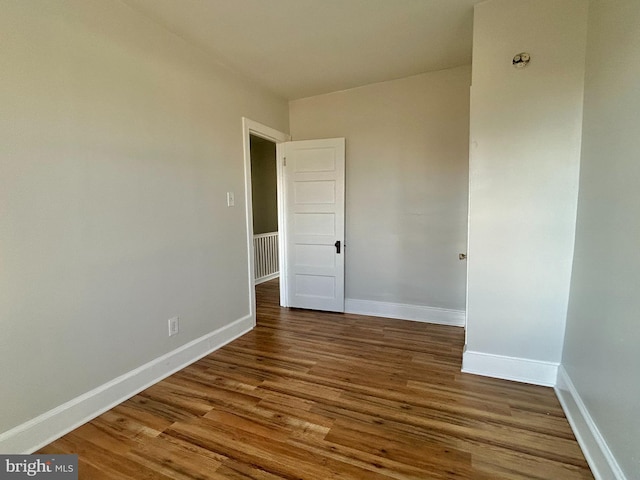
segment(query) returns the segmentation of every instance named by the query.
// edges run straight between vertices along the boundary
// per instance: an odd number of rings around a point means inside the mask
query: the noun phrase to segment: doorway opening
[[[248,282],[250,301],[250,315],[255,326],[256,318],[256,296],[255,292],[256,276],[256,270],[260,273],[266,271],[268,266],[271,271],[266,277],[276,278],[271,263],[267,266],[264,262],[272,262],[275,255],[278,265],[276,271],[281,272],[286,271],[283,262],[282,247],[284,239],[282,201],[282,168],[277,160],[276,145],[289,140],[291,136],[249,119],[243,118],[244,171],[245,175],[245,199],[247,226],[247,247],[249,255],[248,268]],[[260,178],[256,178],[258,195],[262,196],[267,190],[266,196],[270,196],[269,191],[272,191],[271,179],[275,181],[276,199],[276,218],[275,232],[277,232],[277,253],[270,252],[270,260],[264,260],[256,254],[254,246],[254,223],[260,231],[264,228],[271,230],[274,228],[272,216],[273,211],[270,199],[268,209],[270,213],[262,212],[262,203],[260,199],[256,204],[258,218],[254,221],[254,206],[253,197],[254,187],[252,179],[252,144],[257,157],[255,170],[270,170],[271,161],[276,168],[275,179],[268,172],[263,179],[262,174],[258,173]],[[273,243],[273,240],[258,240],[258,242]],[[268,158],[273,150],[273,158]],[[265,189],[263,183],[270,184]],[[273,245],[267,247],[273,248]]]
[[[277,188],[277,175],[276,144],[269,140],[250,134],[250,153],[252,193],[254,267],[254,284],[256,285],[279,277],[279,250]]]
[[[256,272],[260,281],[276,277],[273,261],[277,261],[280,282],[280,306],[338,312],[344,312],[344,296],[345,164],[345,139],[341,138],[289,141],[289,136],[247,119],[243,119],[244,135],[245,179],[249,265],[248,273],[251,315],[255,324],[255,294]],[[273,212],[262,212],[263,208],[273,204],[273,184],[261,177],[262,161],[269,172],[264,176],[273,179],[273,162],[276,168],[277,230],[274,232]],[[263,195],[263,189],[270,200],[259,199],[253,200],[253,195]],[[258,231],[268,229],[261,237]],[[272,154],[275,145],[275,160]],[[277,248],[274,240],[277,235]]]

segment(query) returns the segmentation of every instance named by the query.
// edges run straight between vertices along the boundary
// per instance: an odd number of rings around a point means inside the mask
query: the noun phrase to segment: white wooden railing
[[[255,257],[254,274],[255,284],[257,284],[279,277],[278,242],[278,232],[271,232],[255,235],[253,240]]]

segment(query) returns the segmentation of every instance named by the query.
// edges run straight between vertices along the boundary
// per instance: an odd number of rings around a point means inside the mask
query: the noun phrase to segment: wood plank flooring
[[[79,453],[81,480],[119,479],[372,479],[538,479],[551,480],[594,479],[552,389],[460,373],[464,331],[459,328],[369,317],[278,308],[278,280],[257,287],[258,325],[252,332],[159,383],[42,449],[39,453]]]

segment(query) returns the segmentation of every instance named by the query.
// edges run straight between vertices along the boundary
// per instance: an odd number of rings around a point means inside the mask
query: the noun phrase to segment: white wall
[[[587,8],[587,2],[580,0],[490,0],[475,7],[471,113],[470,184],[467,344],[463,367],[467,371],[550,384],[555,383],[555,371],[561,355],[572,261],[579,165]],[[533,56],[530,65],[520,71],[511,66],[512,57],[524,50]]]
[[[466,251],[469,91],[470,67],[461,67],[289,102],[292,140],[335,137],[346,137],[346,298],[367,301],[369,306],[395,304],[437,307],[459,311],[465,309],[465,263],[458,260],[458,253]]]
[[[578,428],[582,425],[581,418],[588,420],[578,434],[588,448],[593,467],[601,473],[599,478],[623,478],[620,473],[615,477],[616,461],[628,479],[640,479],[640,418],[637,411],[640,403],[640,350],[637,345],[640,338],[640,295],[640,253],[638,246],[640,235],[640,167],[638,143],[640,135],[640,4],[637,0],[595,1],[590,2],[584,107],[584,123],[574,264],[562,366],[564,376],[560,394],[568,400],[569,412]],[[613,455],[599,461],[596,443],[589,443],[589,438],[601,436]],[[581,404],[581,412],[571,400]]]
[[[218,66],[202,53],[117,1],[111,0],[2,1],[0,65],[0,319],[0,433],[189,342],[250,314],[244,199],[242,115],[284,131],[288,129],[288,104]],[[168,339],[167,319],[180,314],[181,334]],[[236,207],[227,209],[225,191],[235,191]]]

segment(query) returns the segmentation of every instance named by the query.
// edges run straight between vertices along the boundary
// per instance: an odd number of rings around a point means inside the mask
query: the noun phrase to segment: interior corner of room
[[[277,145],[286,141],[345,138],[344,312],[444,324],[466,329],[462,372],[553,387],[596,479],[640,479],[638,399],[640,395],[639,302],[640,268],[637,139],[640,104],[640,3],[635,0],[489,0],[473,3],[473,57],[460,65],[318,94],[286,96],[211,58],[211,54],[141,13],[142,1],[85,0],[3,1],[0,22],[4,47],[0,53],[0,327],[0,452],[29,453],[252,329],[255,323],[255,280],[276,278],[277,268],[255,260],[256,238],[283,235]],[[523,53],[531,57],[525,66],[515,56]]]

